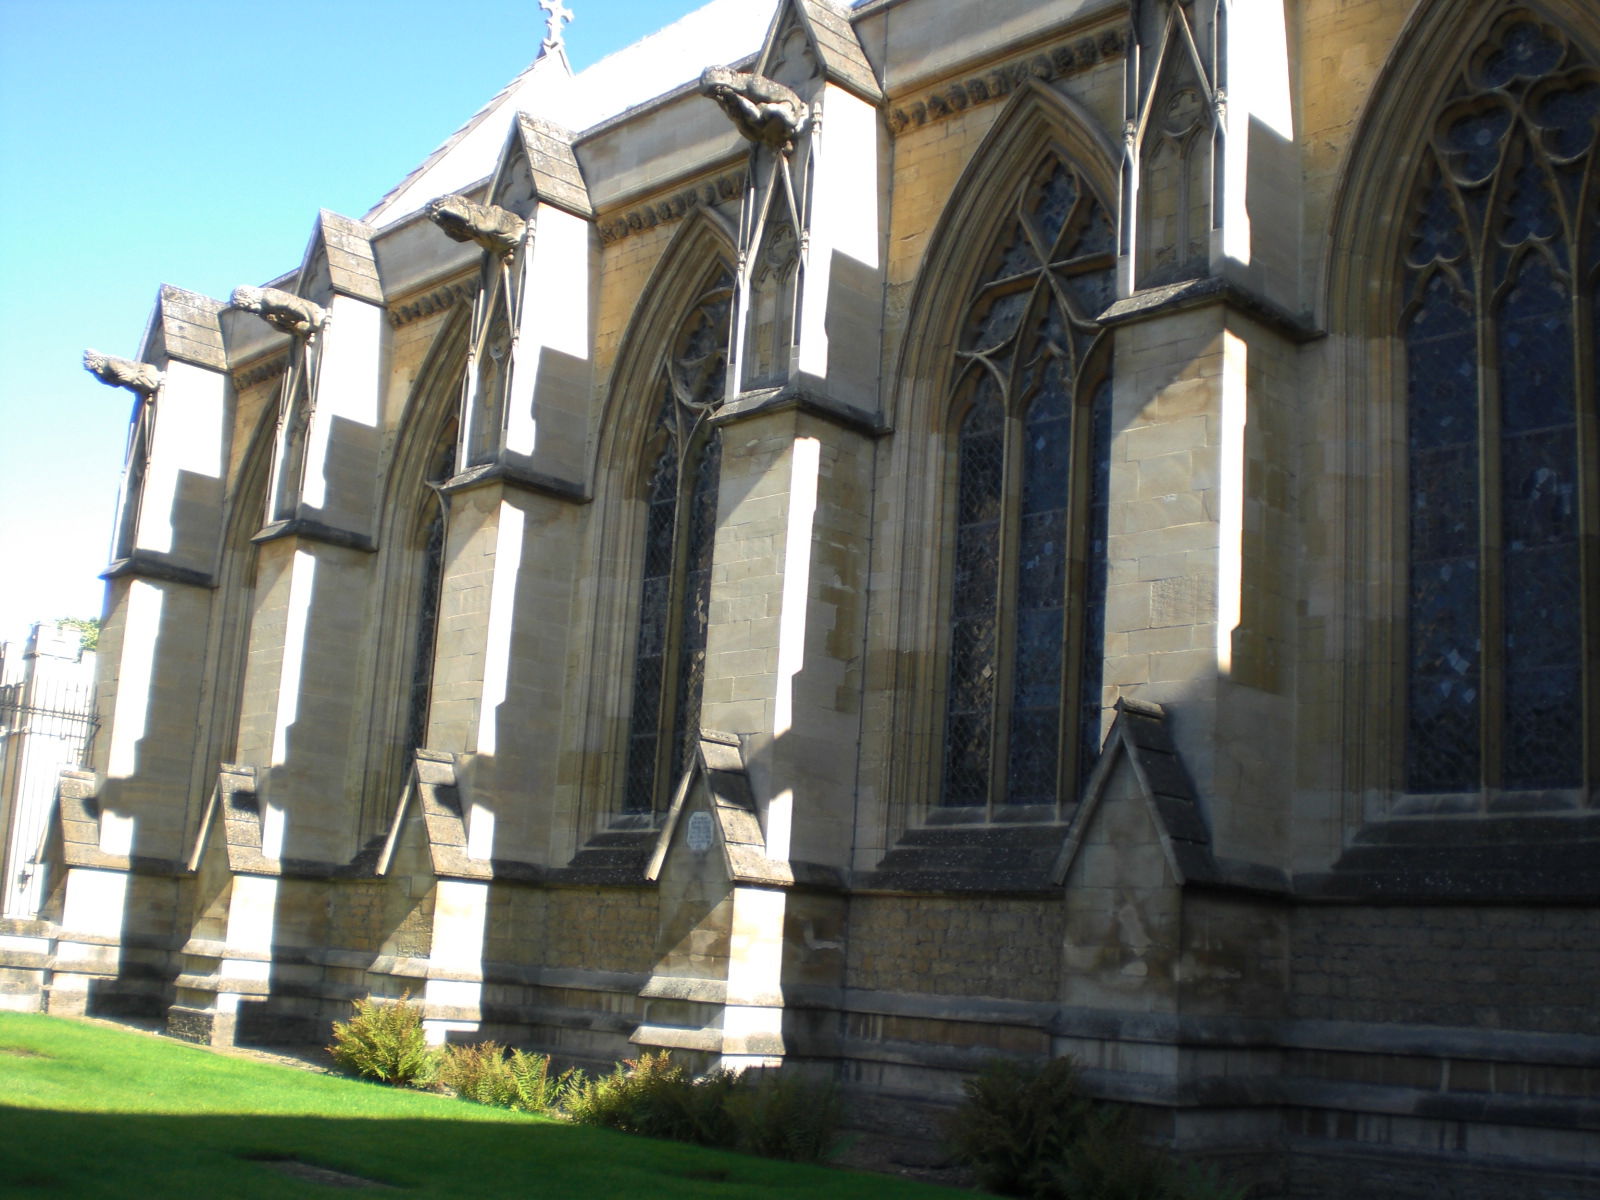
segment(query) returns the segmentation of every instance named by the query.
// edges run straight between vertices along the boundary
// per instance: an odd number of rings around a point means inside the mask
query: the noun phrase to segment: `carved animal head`
[[[83,367],[109,386],[124,387],[146,397],[157,391],[163,378],[163,374],[150,364],[103,354],[92,349],[84,351]]]
[[[706,67],[700,78],[699,90],[717,103],[744,137],[752,142],[790,152],[809,121],[809,113],[805,102],[792,90],[779,82],[755,73],[737,71],[721,66]]]
[[[427,207],[427,215],[448,237],[458,242],[474,242],[493,253],[504,256],[513,252],[522,241],[526,223],[515,214],[496,205],[480,204],[458,194],[449,194],[430,201]]]
[[[235,307],[254,313],[281,331],[295,335],[306,336],[320,331],[327,322],[328,312],[315,303],[279,289],[242,286],[234,290],[230,301]]]
[[[739,73],[724,66],[708,66],[702,73],[699,83],[699,90],[703,94],[715,97],[719,90],[734,88]]]

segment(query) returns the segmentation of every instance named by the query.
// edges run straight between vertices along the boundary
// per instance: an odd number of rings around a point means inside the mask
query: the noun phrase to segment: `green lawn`
[[[8,1197],[158,1197],[162,1200],[351,1195],[353,1190],[286,1174],[271,1161],[293,1160],[388,1184],[415,1199],[682,1197],[818,1200],[930,1200],[973,1195],[884,1177],[788,1164],[585,1128],[454,1100],[226,1056],[152,1036],[47,1016],[0,1012],[0,1190]],[[376,1196],[393,1193],[374,1187],[352,1193]]]

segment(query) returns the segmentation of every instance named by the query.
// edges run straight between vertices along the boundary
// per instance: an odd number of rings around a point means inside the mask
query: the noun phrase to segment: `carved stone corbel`
[[[705,69],[700,78],[699,90],[718,104],[743,136],[751,142],[788,153],[793,150],[797,139],[805,130],[810,118],[808,106],[793,90],[774,80],[755,73],[739,72],[720,66],[712,66]]]
[[[134,392],[144,399],[148,399],[160,388],[164,374],[148,363],[103,354],[90,348],[83,355],[83,367],[107,385],[125,388]]]
[[[473,242],[501,258],[509,257],[522,242],[526,229],[526,222],[515,214],[497,205],[476,203],[459,194],[449,194],[430,201],[426,209],[428,217],[451,239],[458,242]]]
[[[242,310],[252,312],[277,329],[295,336],[307,337],[323,329],[328,319],[328,311],[313,302],[278,289],[242,286],[235,289],[231,298],[232,305]]]

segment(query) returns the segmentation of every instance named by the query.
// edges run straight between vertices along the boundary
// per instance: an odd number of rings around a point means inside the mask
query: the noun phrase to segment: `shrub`
[[[964,1085],[967,1098],[950,1123],[950,1135],[955,1156],[974,1167],[981,1187],[995,1192],[1037,1200],[1238,1200],[1244,1193],[1209,1173],[1183,1166],[1165,1152],[1140,1143],[1129,1109],[1090,1100],[1082,1094],[1072,1060],[1058,1059],[1040,1066],[997,1061]]]
[[[665,1051],[622,1062],[609,1075],[573,1080],[561,1102],[567,1117],[578,1123],[798,1161],[819,1161],[830,1147],[838,1115],[837,1097],[831,1085],[818,1084],[774,1070],[714,1071],[697,1080]]]
[[[1034,1196],[1045,1165],[1063,1162],[1069,1148],[1083,1137],[1093,1108],[1079,1086],[1073,1061],[1062,1057],[1042,1065],[996,1060],[963,1086],[967,1098],[950,1121],[948,1131],[954,1156],[973,1167],[980,1187],[1003,1195]]]
[[[767,1157],[808,1162],[821,1161],[832,1147],[841,1112],[837,1092],[830,1082],[809,1080],[797,1074],[779,1069],[752,1069],[730,1079],[724,1103],[735,1129],[737,1149]]]
[[[462,1097],[483,1104],[529,1112],[548,1112],[556,1108],[561,1094],[574,1073],[570,1071],[554,1077],[550,1074],[550,1058],[546,1055],[515,1050],[509,1051],[492,1041],[467,1045],[447,1045],[439,1057],[437,1081]]]
[[[422,1086],[431,1082],[436,1071],[438,1056],[426,1043],[420,1007],[410,1004],[408,991],[396,1002],[386,1002],[370,996],[356,1001],[351,1020],[333,1023],[333,1044],[326,1048],[340,1067],[348,1072],[376,1079],[383,1083],[404,1086]]]
[[[636,1059],[622,1060],[609,1074],[575,1079],[563,1102],[563,1110],[574,1122],[653,1136],[690,1140],[680,1135],[687,1123],[687,1110],[691,1102],[687,1093],[693,1082],[684,1068],[671,1062],[669,1051],[657,1054],[645,1053]]]

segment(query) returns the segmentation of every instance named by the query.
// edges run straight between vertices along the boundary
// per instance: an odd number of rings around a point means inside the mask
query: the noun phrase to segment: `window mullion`
[[[1080,758],[1084,752],[1079,735],[1080,708],[1086,656],[1085,633],[1088,627],[1087,608],[1094,598],[1090,597],[1088,556],[1090,552],[1095,444],[1094,434],[1095,398],[1099,390],[1097,381],[1073,394],[1068,507],[1068,532],[1066,593],[1063,604],[1063,668],[1060,683],[1056,801],[1059,812],[1064,795],[1076,795],[1076,787],[1083,774]],[[1103,653],[1103,647],[1093,647],[1093,653]]]
[[[1021,498],[1021,419],[1009,394],[1002,401],[1005,418],[999,542],[999,568],[996,574],[997,594],[995,608],[995,678],[992,699],[990,777],[988,805],[990,812],[1007,802],[1011,715],[1015,665],[1016,623],[1019,559],[1018,551]]]

